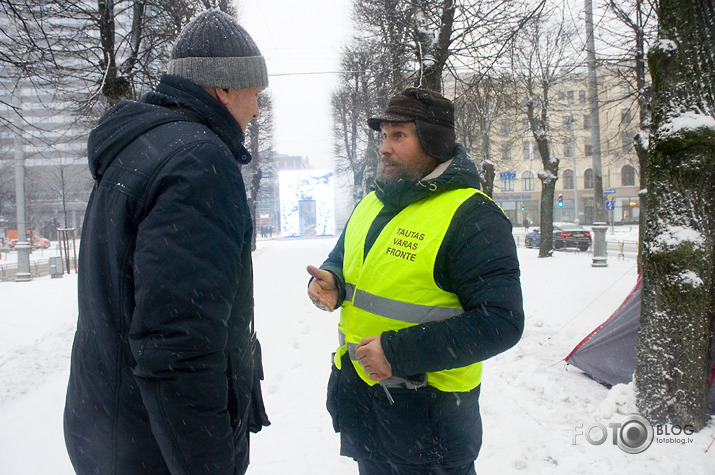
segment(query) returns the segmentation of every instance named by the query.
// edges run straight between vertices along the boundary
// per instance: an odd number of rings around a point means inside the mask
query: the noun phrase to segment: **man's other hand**
[[[392,376],[392,371],[388,361],[386,359],[381,345],[380,336],[364,337],[356,349],[356,355],[358,362],[369,376],[373,380],[378,382]]]

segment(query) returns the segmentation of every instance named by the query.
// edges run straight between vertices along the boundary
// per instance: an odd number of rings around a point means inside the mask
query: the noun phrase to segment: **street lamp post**
[[[575,141],[573,124],[572,123],[571,133],[572,149],[573,171],[573,179],[574,201],[574,223],[578,226],[580,223],[579,217],[578,194],[578,186],[577,161],[576,146]]]
[[[25,204],[25,191],[24,187],[25,177],[25,173],[24,164],[25,160],[24,151],[24,142],[22,137],[21,128],[22,123],[20,113],[22,105],[21,90],[21,85],[19,83],[13,94],[13,107],[16,113],[16,118],[14,140],[15,171],[16,193],[17,221],[17,227],[18,235],[15,249],[17,253],[17,262],[18,266],[16,276],[16,282],[26,282],[32,280],[29,261],[30,245],[27,241],[27,234]]]
[[[594,203],[595,219],[592,228],[594,234],[593,241],[593,250],[592,267],[608,267],[605,234],[607,228],[605,206],[603,194],[601,159],[599,110],[597,70],[593,24],[592,0],[585,0],[585,11],[587,46],[588,80],[588,91],[590,107],[592,152],[594,179]]]

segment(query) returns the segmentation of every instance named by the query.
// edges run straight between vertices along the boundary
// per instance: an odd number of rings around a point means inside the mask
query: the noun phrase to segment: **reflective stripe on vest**
[[[474,189],[460,189],[444,192],[407,206],[385,226],[366,256],[363,256],[365,239],[370,226],[382,208],[382,204],[373,193],[365,197],[352,214],[345,233],[345,249],[343,271],[346,284],[346,297],[342,306],[339,330],[344,338],[333,360],[340,368],[340,358],[346,353],[348,346],[357,345],[364,337],[378,335],[385,331],[397,330],[418,324],[444,320],[463,313],[457,296],[438,287],[434,280],[434,266],[439,249],[455,212],[468,198],[479,192]],[[444,391],[468,391],[478,386],[481,378],[481,362],[464,367],[428,373],[426,383]],[[367,384],[376,384],[354,360],[356,371]]]
[[[415,324],[444,320],[463,313],[463,309],[443,308],[426,305],[398,301],[390,298],[382,297],[375,295],[363,290],[356,289],[354,285],[346,283],[346,301],[351,301],[353,306],[363,309],[377,315]]]

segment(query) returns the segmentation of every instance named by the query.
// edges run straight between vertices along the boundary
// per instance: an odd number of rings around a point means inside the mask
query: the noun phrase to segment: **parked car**
[[[586,251],[591,245],[592,240],[590,232],[585,228],[579,225],[573,223],[561,222],[555,222],[553,225],[553,249],[573,248],[577,248],[582,251]],[[525,236],[525,246],[528,248],[538,248],[540,245],[540,228],[535,228]]]
[[[46,249],[50,248],[51,244],[49,240],[43,237],[37,235],[32,238],[32,250],[41,249]],[[19,239],[10,239],[8,243],[8,248],[14,249]]]
[[[532,231],[525,236],[525,246],[528,248],[538,248],[540,245],[540,229],[535,227]]]
[[[571,248],[577,248],[581,251],[585,251],[590,247],[592,242],[591,233],[585,228],[577,224],[564,222],[554,223],[554,249]]]

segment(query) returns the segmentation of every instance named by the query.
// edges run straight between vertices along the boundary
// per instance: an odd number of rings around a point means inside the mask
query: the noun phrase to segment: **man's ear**
[[[214,89],[216,96],[217,100],[223,104],[225,106],[227,106],[229,102],[229,89],[216,88]]]

